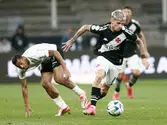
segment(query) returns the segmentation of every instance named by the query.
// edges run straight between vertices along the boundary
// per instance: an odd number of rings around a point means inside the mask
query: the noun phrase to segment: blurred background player
[[[98,57],[97,58],[95,70],[95,77],[94,81],[92,85],[91,98],[91,102],[88,107],[87,105],[85,110],[83,112],[84,114],[93,115],[97,114],[96,113],[96,107],[97,101],[103,97],[107,94],[108,90],[112,84],[112,83],[117,76],[123,61],[123,55],[124,49],[126,42],[130,42],[135,41],[140,45],[141,54],[143,59],[142,60],[143,64],[148,68],[149,64],[145,58],[145,52],[143,44],[141,40],[134,34],[123,26],[126,19],[126,18],[122,10],[116,10],[111,13],[111,24],[101,25],[95,25],[97,24],[89,25],[83,25],[71,39],[65,43],[64,44],[63,49],[66,53],[78,37],[87,31],[98,34],[100,36],[98,42],[98,43],[95,49],[95,53]],[[102,79],[104,82],[103,86],[101,86]],[[125,40],[129,39],[132,41],[127,41]],[[105,91],[101,91],[101,88],[103,88],[102,90],[106,90]]]
[[[118,99],[120,95],[120,87],[121,81],[125,78],[127,79],[128,76],[124,75],[124,71],[127,65],[131,69],[132,73],[130,76],[129,81],[127,81],[126,86],[128,93],[128,97],[132,99],[134,97],[132,87],[136,82],[140,75],[140,72],[141,66],[139,58],[137,54],[137,45],[135,41],[133,42],[127,42],[126,46],[125,47],[124,54],[124,58],[122,66],[122,70],[119,74],[115,81],[114,81],[116,85],[115,90],[115,92],[113,96],[113,99]],[[137,35],[143,42],[146,52],[145,54],[148,59],[149,55],[147,48],[146,40],[144,35],[142,31],[141,30],[139,22],[133,19],[132,18],[132,8],[129,6],[125,6],[122,10],[126,16],[126,20],[125,25],[129,30]]]
[[[56,104],[59,108],[59,113],[55,116],[60,116],[70,111],[70,109],[68,106],[61,97],[56,89],[52,83],[52,75],[56,83],[60,84],[72,90],[78,95],[80,96],[81,104],[82,108],[84,108],[86,103],[86,93],[71,81],[69,77],[70,77],[70,73],[65,64],[62,56],[61,50],[58,51],[57,46],[54,44],[41,43],[43,44],[38,44],[34,45],[26,50],[22,55],[15,55],[12,59],[12,63],[16,66],[18,67],[18,74],[22,84],[22,92],[24,100],[24,103],[26,111],[26,115],[30,117],[31,108],[28,101],[28,91],[26,77],[25,73],[28,71],[33,69],[37,67],[41,64],[41,83],[43,87],[46,91],[47,93]]]
[[[11,42],[12,42],[12,46],[15,51],[19,51],[22,52],[27,48],[29,43],[28,40],[27,36],[25,34],[24,30],[24,26],[23,25],[19,25],[17,29],[16,30],[16,31],[12,37]]]

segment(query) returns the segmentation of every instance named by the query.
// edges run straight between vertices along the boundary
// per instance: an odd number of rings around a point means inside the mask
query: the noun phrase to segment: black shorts
[[[53,68],[60,66],[60,64],[57,60],[56,57],[53,56],[51,57],[50,58],[47,62],[41,63],[41,73],[44,72],[53,72]],[[64,56],[62,50],[58,49],[59,52],[62,57],[64,58]]]

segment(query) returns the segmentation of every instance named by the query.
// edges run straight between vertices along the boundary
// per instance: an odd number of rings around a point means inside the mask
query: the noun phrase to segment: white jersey
[[[41,44],[37,44],[27,49],[22,55],[23,56],[27,58],[29,60],[30,64],[28,69],[22,69],[18,68],[18,74],[20,79],[24,79],[26,77],[25,75],[26,71],[28,71],[34,69],[39,66],[42,62],[48,61],[50,58],[49,59],[49,54],[48,50],[57,50],[57,46],[54,44],[43,43]]]

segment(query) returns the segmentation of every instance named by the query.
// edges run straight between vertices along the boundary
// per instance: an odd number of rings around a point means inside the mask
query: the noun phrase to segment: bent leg
[[[137,80],[140,76],[140,71],[137,69],[133,69],[132,72],[131,76],[130,74],[129,86],[132,87],[137,81]]]
[[[76,94],[80,96],[81,105],[82,109],[83,107],[84,109],[87,102],[87,99],[86,92],[80,88],[69,79],[68,78],[65,82],[62,77],[63,75],[63,70],[61,66],[57,66],[59,67],[55,67],[53,70],[53,74],[55,82],[57,82],[57,83],[66,87],[70,89],[76,93]]]
[[[41,78],[41,83],[43,87],[48,94],[60,109],[64,110],[64,109],[68,108],[68,106],[61,97],[58,92],[54,86],[54,85],[51,84],[52,78],[52,73],[50,72],[42,72],[41,74],[42,80]],[[62,115],[62,112],[60,112],[58,113]]]

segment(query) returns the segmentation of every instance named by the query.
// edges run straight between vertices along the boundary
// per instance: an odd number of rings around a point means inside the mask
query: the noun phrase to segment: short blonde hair
[[[111,13],[111,18],[115,19],[113,20],[125,21],[126,19],[126,17],[122,10],[118,9],[114,11]]]

